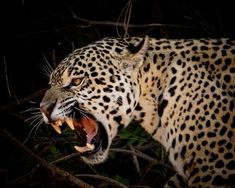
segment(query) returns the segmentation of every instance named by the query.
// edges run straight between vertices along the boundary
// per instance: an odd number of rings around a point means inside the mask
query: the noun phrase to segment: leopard
[[[40,105],[40,110],[46,124],[50,124],[58,134],[62,133],[62,125],[68,126],[77,135],[77,141],[74,147],[74,151],[79,152],[84,162],[93,165],[103,163],[107,158],[113,140],[122,128],[126,128],[134,119],[155,141],[161,144],[169,155],[169,159],[176,172],[163,187],[185,187],[196,188],[235,187],[235,41],[229,38],[204,38],[182,39],[155,38],[147,36],[121,38],[117,37],[106,37],[95,41],[76,49],[65,57],[50,74],[49,87],[42,99]]]

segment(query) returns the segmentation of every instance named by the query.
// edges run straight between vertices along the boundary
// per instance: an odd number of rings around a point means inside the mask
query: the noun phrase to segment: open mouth
[[[107,134],[103,125],[98,121],[90,114],[84,114],[79,113],[76,109],[74,118],[69,118],[59,119],[51,123],[52,126],[57,133],[61,134],[61,127],[64,123],[65,124],[76,133],[78,139],[77,144],[73,147],[80,153],[84,156],[88,156],[94,154],[103,149],[106,149],[108,144],[107,138]]]

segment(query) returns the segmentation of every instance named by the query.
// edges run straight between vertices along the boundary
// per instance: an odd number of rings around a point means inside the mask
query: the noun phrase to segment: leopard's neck
[[[145,130],[157,140],[164,145],[166,139],[165,136],[165,130],[161,128],[161,117],[163,109],[166,104],[163,100],[163,94],[167,84],[168,80],[168,75],[171,67],[169,59],[170,51],[164,51],[164,55],[158,51],[148,51],[143,65],[139,72],[138,83],[140,87],[139,92],[139,102],[135,110],[134,115],[134,119],[138,121]],[[164,64],[161,62],[165,62]]]

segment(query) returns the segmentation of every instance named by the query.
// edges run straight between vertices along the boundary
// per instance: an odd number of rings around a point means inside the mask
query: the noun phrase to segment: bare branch
[[[97,179],[107,182],[107,183],[112,185],[113,188],[115,187],[120,188],[128,188],[128,187],[121,183],[115,180],[108,177],[103,176],[99,175],[85,174],[79,174],[75,176],[80,177],[90,178]]]
[[[11,94],[9,83],[8,75],[7,71],[6,60],[4,55],[3,60],[4,64],[4,68],[6,80],[7,89],[9,97],[11,98],[12,97]]]
[[[0,111],[5,111],[15,107],[15,106],[20,105],[21,105],[34,99],[38,97],[43,95],[45,92],[47,88],[43,88],[45,89],[42,89],[30,95],[20,99],[9,104],[8,104],[1,106],[0,107]]]
[[[13,143],[16,147],[25,152],[32,158],[38,162],[38,164],[48,170],[51,174],[53,176],[58,178],[58,177],[62,178],[67,181],[72,185],[83,188],[94,188],[94,187],[86,183],[74,176],[68,172],[57,167],[49,163],[34,153],[14,137],[6,130],[1,130],[0,134],[1,134],[2,137],[4,137]]]
[[[62,161],[68,160],[74,158],[80,157],[81,155],[81,154],[77,152],[78,153],[73,153],[69,155],[67,155],[58,159],[51,162],[50,163],[50,164],[54,164],[58,163]]]
[[[141,172],[138,159],[137,157],[138,156],[134,154],[132,155],[133,159],[133,162],[136,170],[139,176],[141,175]],[[129,146],[132,152],[135,153],[135,148],[131,145]]]
[[[13,88],[12,85],[11,85],[8,77],[7,68],[5,56],[3,57],[4,59],[3,58],[4,63],[4,67],[6,80],[6,83],[9,97],[12,98],[13,96],[15,100],[18,101],[18,97],[17,97]]]
[[[30,141],[33,143],[41,143],[45,144],[50,143],[48,144],[53,143],[61,143],[65,144],[69,143],[73,144],[71,143],[77,143],[77,137],[75,136],[71,137],[73,136],[69,137],[56,137],[50,136],[52,137],[34,137],[30,138]]]
[[[80,26],[83,27],[90,27],[92,25],[104,25],[111,26],[124,27],[123,23],[110,21],[101,21],[91,20],[79,17],[73,14],[73,18],[76,20],[83,22],[87,24],[87,26]],[[148,24],[129,24],[128,27],[131,28],[138,28],[155,27],[162,27],[179,28],[191,29],[195,28],[194,26],[190,26],[174,24],[166,24],[154,23],[150,23]]]
[[[173,169],[170,165],[163,163],[162,162],[157,160],[153,158],[148,155],[145,154],[140,151],[136,150],[132,151],[125,149],[115,148],[111,148],[110,151],[117,152],[126,153],[128,154],[135,155],[155,164],[163,165],[165,167],[172,170]]]

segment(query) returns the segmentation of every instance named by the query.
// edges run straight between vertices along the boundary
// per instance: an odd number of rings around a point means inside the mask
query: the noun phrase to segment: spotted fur
[[[235,187],[235,42],[228,39],[200,39],[196,40],[190,39],[173,40],[146,38],[130,38],[126,39],[112,38],[106,38],[76,50],[61,62],[51,75],[50,82],[51,87],[44,96],[41,105],[43,115],[48,123],[52,122],[60,118],[71,117],[74,104],[81,110],[91,115],[106,132],[100,135],[104,141],[98,151],[83,157],[86,162],[94,164],[103,162],[107,158],[109,147],[119,128],[127,126],[134,118],[156,140],[161,143],[169,154],[169,158],[177,173],[164,187]]]

